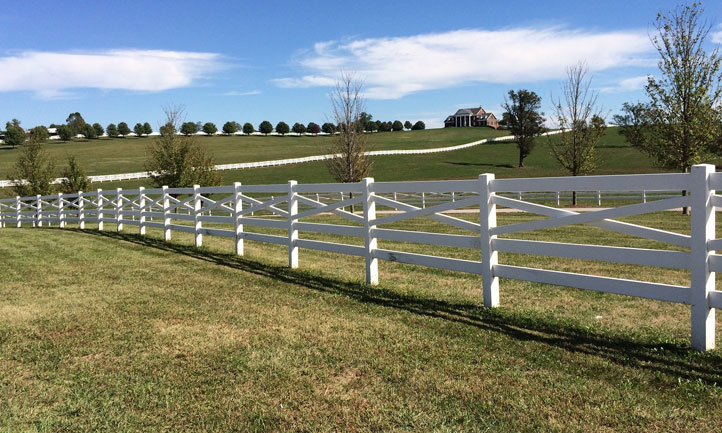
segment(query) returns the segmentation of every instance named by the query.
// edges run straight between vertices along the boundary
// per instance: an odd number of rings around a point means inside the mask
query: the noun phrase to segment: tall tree
[[[62,179],[61,184],[61,189],[63,193],[76,193],[80,191],[90,191],[92,188],[92,184],[90,180],[86,175],[84,171],[77,162],[75,156],[70,156],[68,159],[68,165],[61,174]]]
[[[86,139],[93,139],[97,138],[96,130],[93,128],[91,124],[86,123],[83,127],[82,130],[81,134],[85,136]]]
[[[328,169],[337,182],[358,182],[369,175],[372,167],[372,160],[365,154],[367,150],[366,135],[362,133],[361,123],[365,112],[365,103],[362,97],[362,83],[351,75],[347,73],[343,73],[331,95],[332,110],[334,118],[339,127],[339,134],[334,136],[334,141],[329,153],[334,154],[340,154],[340,157],[327,160]]]
[[[119,134],[119,132],[115,124],[111,123],[107,126],[106,131],[109,137],[117,137]]]
[[[148,149],[148,158],[145,165],[147,171],[154,173],[152,179],[155,186],[188,187],[195,185],[212,186],[220,184],[220,176],[215,167],[213,159],[195,135],[179,135],[184,108],[177,106],[164,107],[166,118],[166,124],[160,128],[161,135],[155,139]]]
[[[145,122],[143,125],[144,133],[147,137],[148,136],[153,133],[153,129],[149,122]]]
[[[180,125],[180,130],[181,134],[188,136],[196,134],[200,129],[197,123],[188,121],[190,122],[183,122],[181,126]]]
[[[6,122],[5,140],[4,138],[5,144],[12,146],[14,148],[25,143],[25,131],[19,126],[20,122],[13,118],[13,122]]]
[[[307,126],[307,132],[315,135],[321,132],[321,127],[317,124],[313,122],[309,122],[309,123]]]
[[[240,129],[240,125],[237,122],[233,121],[228,121],[223,125],[222,129],[223,133],[227,135],[231,135],[236,133]]]
[[[250,122],[246,122],[243,126],[243,133],[247,135],[249,135],[255,132],[255,128],[254,127]]]
[[[259,125],[259,132],[264,133],[262,134],[267,135],[269,134],[273,131],[273,127],[271,123],[268,121],[263,120]]]
[[[290,132],[290,129],[288,124],[282,121],[279,121],[275,129],[278,134],[284,135]]]
[[[118,131],[118,133],[124,137],[128,135],[131,131],[126,122],[120,122],[117,127]]]
[[[412,126],[413,126],[411,122],[407,120],[407,121],[404,122],[404,128],[408,130],[411,130]]]
[[[425,128],[425,124],[424,122],[419,120],[415,123],[414,124],[411,129],[414,130],[424,130]]]
[[[27,145],[23,147],[14,166],[14,170],[9,176],[13,183],[13,189],[18,196],[24,196],[47,195],[52,192],[52,182],[54,179],[54,165],[44,152],[43,145],[35,140],[31,140]]]
[[[49,139],[49,134],[48,129],[44,126],[40,125],[33,128],[28,131],[30,139],[39,142],[43,142]]]
[[[64,124],[62,125],[57,126],[56,131],[57,134],[60,139],[64,142],[71,140],[74,136],[72,129],[70,126]]]
[[[83,134],[84,127],[86,123],[82,116],[78,111],[74,113],[70,113],[66,120],[66,124],[71,127],[74,135]]]
[[[573,176],[585,175],[593,171],[597,165],[596,146],[606,127],[603,116],[597,105],[598,93],[590,89],[591,79],[587,79],[587,67],[583,62],[567,68],[567,79],[562,85],[562,97],[553,100],[556,120],[562,132],[550,139],[550,151],[559,164]],[[573,190],[572,199],[572,204],[577,205],[577,193]]]
[[[133,129],[133,131],[136,135],[136,136],[140,138],[144,134],[145,130],[142,124],[140,123],[136,123]]]
[[[207,135],[215,135],[218,130],[215,124],[211,122],[206,122],[203,126],[203,132]]]
[[[94,128],[97,137],[102,137],[105,132],[102,126],[98,123],[95,123],[91,126]]]
[[[336,126],[332,123],[331,122],[327,122],[322,125],[322,131],[327,134],[334,134],[336,130]]]
[[[519,167],[524,167],[524,159],[530,154],[534,147],[535,141],[535,137],[544,131],[544,122],[543,113],[540,113],[541,103],[541,98],[535,92],[524,89],[520,89],[516,93],[513,89],[508,91],[508,100],[506,97],[502,108],[507,111],[502,115],[510,127],[511,132],[514,136],[519,150]]]
[[[296,133],[297,134],[305,134],[306,132],[306,127],[302,124],[298,122],[295,122],[292,128],[292,132]]]

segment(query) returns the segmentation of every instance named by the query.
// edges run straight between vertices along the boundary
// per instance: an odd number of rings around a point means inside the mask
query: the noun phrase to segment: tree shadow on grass
[[[469,162],[449,161],[444,162],[451,165],[470,166],[486,167],[501,168],[509,168],[511,169],[516,168],[511,164],[499,164],[483,163],[481,162],[477,163]]]
[[[413,314],[445,320],[505,335],[521,341],[527,341],[559,348],[577,354],[603,358],[620,365],[662,373],[673,377],[702,382],[708,385],[722,384],[722,355],[719,351],[711,353],[699,353],[677,343],[654,341],[649,338],[602,334],[584,327],[571,320],[559,320],[531,312],[515,312],[504,309],[486,309],[478,305],[453,303],[442,300],[399,293],[385,288],[331,278],[308,272],[264,264],[230,254],[214,252],[204,249],[137,235],[105,231],[84,231],[72,229],[79,232],[133,243],[194,258],[200,260],[326,293],[346,296],[357,301],[405,311]]]

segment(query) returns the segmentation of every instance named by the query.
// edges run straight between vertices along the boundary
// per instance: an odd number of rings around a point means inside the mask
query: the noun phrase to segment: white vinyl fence
[[[482,275],[484,306],[499,306],[499,278],[508,278],[666,301],[690,305],[692,346],[698,350],[709,350],[715,347],[715,308],[722,308],[722,291],[715,291],[715,273],[722,270],[722,256],[714,253],[722,248],[722,240],[715,236],[715,208],[722,207],[722,195],[716,195],[714,190],[722,190],[722,173],[715,173],[712,165],[696,165],[689,174],[661,174],[513,179],[495,179],[493,174],[485,174],[474,180],[404,182],[375,182],[370,178],[352,184],[298,184],[294,181],[281,185],[240,185],[210,187],[109,190],[0,200],[0,227],[36,227],[78,225],[82,230],[90,222],[98,224],[98,230],[104,230],[105,223],[113,223],[119,232],[127,226],[136,226],[142,236],[148,228],[161,229],[167,241],[174,230],[193,234],[196,246],[202,246],[204,235],[233,238],[236,254],[243,255],[245,241],[265,242],[287,246],[289,267],[299,267],[299,249],[311,249],[364,257],[367,283],[376,285],[379,280],[378,261],[383,260]],[[690,274],[690,285],[675,285],[508,265],[499,262],[498,252],[516,253],[688,270]],[[611,231],[671,244],[683,251],[534,241],[499,237],[513,234],[574,224],[587,224]],[[659,190],[678,193],[641,203],[583,213],[548,206],[518,199],[518,195],[575,191],[628,191],[632,189]],[[691,205],[691,235],[686,235],[613,220],[622,217],[678,208]],[[379,241],[396,241],[477,250],[480,260],[470,260],[379,248]],[[387,225],[417,217],[426,217],[462,230],[467,234],[454,234],[392,229]],[[497,205],[549,217],[541,220],[497,226]],[[424,207],[398,201],[399,194],[445,194],[446,199]],[[304,238],[301,233],[318,233],[358,238],[358,245]],[[445,213],[456,209],[479,210],[479,222],[471,222]],[[344,224],[321,223],[308,218],[332,213],[343,218]],[[263,228],[267,233],[250,231],[256,227]]]

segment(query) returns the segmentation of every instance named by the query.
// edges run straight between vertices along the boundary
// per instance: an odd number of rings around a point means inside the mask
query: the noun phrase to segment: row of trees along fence
[[[691,305],[691,345],[698,350],[709,350],[715,347],[715,308],[722,308],[722,291],[715,290],[715,273],[722,270],[722,256],[714,252],[722,248],[722,240],[715,236],[715,208],[722,207],[722,195],[716,195],[714,190],[722,190],[722,173],[715,173],[712,165],[696,165],[687,173],[519,179],[495,179],[493,174],[485,174],[474,180],[407,182],[378,182],[368,177],[357,183],[320,184],[242,185],[211,187],[100,190],[73,194],[13,198],[0,200],[0,226],[5,227],[30,225],[37,227],[78,225],[81,230],[96,222],[98,231],[112,223],[119,232],[127,226],[135,226],[141,236],[149,229],[161,230],[166,240],[170,240],[173,231],[191,233],[196,246],[202,246],[204,236],[219,236],[234,239],[236,254],[243,255],[245,241],[265,242],[287,246],[289,267],[299,267],[299,249],[308,249],[360,256],[366,261],[366,283],[377,284],[379,280],[379,260],[383,260],[481,275],[484,306],[495,307],[500,303],[500,277],[653,299]],[[688,270],[691,275],[689,285],[675,285],[508,265],[500,261],[498,252],[526,254]],[[522,193],[596,190],[627,191],[632,188],[688,191],[692,194],[584,213],[550,207],[501,195]],[[508,237],[513,234],[574,224],[589,224],[599,228],[673,245],[678,250],[671,250],[533,241]],[[613,220],[624,217],[688,206],[692,207],[691,232],[687,235]],[[417,243],[476,250],[481,260],[470,260],[381,248],[380,242],[388,241]],[[441,203],[424,209],[393,199],[395,193],[444,193],[454,192],[465,198]],[[461,234],[391,229],[387,225],[417,217],[426,217],[467,233]],[[543,215],[547,219],[497,226],[497,205]],[[308,239],[299,235],[305,232],[361,239],[355,244]],[[478,223],[444,213],[456,209],[478,211]],[[343,217],[343,224],[310,222],[309,218],[330,213]],[[316,194],[337,194],[344,199],[328,203],[316,200]],[[346,211],[354,204],[360,205],[361,212],[354,213]],[[262,193],[273,198],[259,198]]]

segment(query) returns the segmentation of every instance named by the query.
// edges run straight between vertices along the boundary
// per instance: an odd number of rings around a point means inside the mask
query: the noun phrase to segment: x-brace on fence
[[[204,235],[227,237],[234,240],[236,253],[243,256],[245,240],[285,245],[288,249],[289,267],[296,268],[299,263],[299,249],[310,249],[365,257],[367,284],[377,284],[379,279],[378,260],[384,260],[482,275],[484,306],[499,306],[499,277],[613,293],[691,305],[691,345],[698,350],[709,350],[715,347],[715,308],[722,308],[722,291],[715,290],[715,273],[722,270],[722,256],[714,253],[722,248],[722,239],[715,238],[715,208],[722,207],[722,196],[713,193],[722,189],[722,173],[716,173],[712,165],[697,165],[687,174],[663,174],[519,179],[495,179],[493,174],[485,174],[474,180],[411,182],[375,182],[370,177],[357,184],[297,184],[294,180],[282,185],[240,185],[210,187],[108,190],[0,200],[0,227],[30,225],[37,227],[75,223],[83,230],[88,222],[96,223],[99,230],[111,222],[119,232],[127,225],[137,226],[141,236],[150,228],[163,230],[165,240],[170,240],[172,231],[192,233],[197,246],[202,245]],[[691,284],[684,286],[499,264],[499,252],[516,253],[688,270]],[[558,193],[562,191],[627,191],[631,189],[644,190],[689,191],[687,195],[583,213],[552,207],[512,198],[516,193]],[[684,251],[536,241],[504,238],[498,236],[575,224],[586,224],[615,232],[674,245]],[[683,234],[617,221],[617,218],[677,208],[690,205],[692,211],[690,236]],[[480,260],[470,260],[379,248],[379,240],[413,243],[478,250]],[[426,217],[464,231],[460,234],[391,229],[387,225],[418,217]],[[423,193],[446,193],[459,198],[424,208],[395,200],[396,194]],[[548,218],[497,227],[497,205],[542,215]],[[302,232],[363,238],[362,245],[300,238]],[[478,224],[446,213],[456,209],[479,210]],[[322,214],[334,214],[343,218],[344,224],[311,222],[307,219]],[[338,194],[339,199],[330,203],[318,200],[319,194]],[[269,229],[266,233],[249,231],[248,226]],[[353,206],[362,209],[362,213],[349,211]]]

